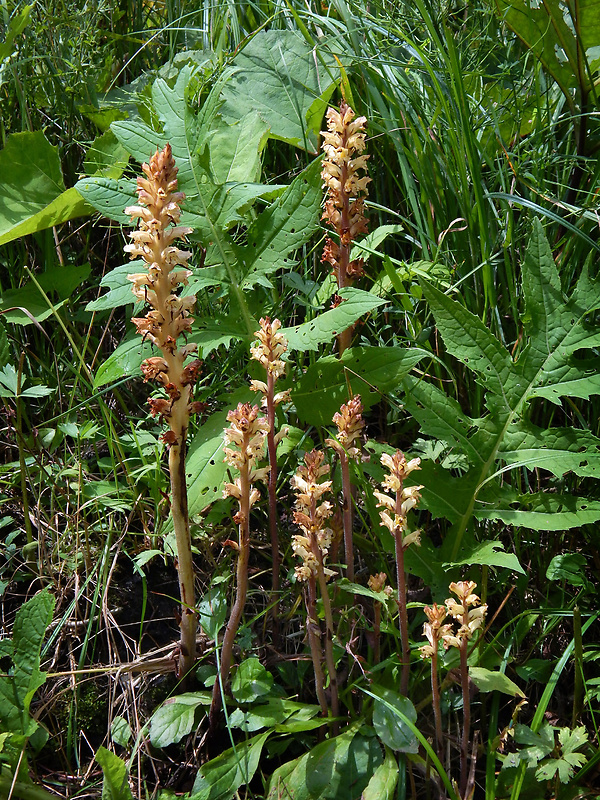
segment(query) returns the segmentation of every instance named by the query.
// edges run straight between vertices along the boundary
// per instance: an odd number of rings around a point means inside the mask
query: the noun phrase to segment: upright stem
[[[340,461],[342,476],[343,514],[344,546],[346,563],[347,565],[346,574],[349,581],[354,582],[353,529],[352,488],[350,480],[349,460],[346,452],[340,451]]]
[[[467,658],[468,640],[464,638],[459,649],[460,659],[461,686],[463,698],[463,726],[460,753],[460,791],[462,799],[466,797],[466,793],[468,781],[468,764],[470,732],[470,701],[469,684],[468,665]],[[468,611],[465,616],[468,622]]]
[[[432,703],[434,715],[435,726],[436,752],[441,762],[443,758],[442,747],[442,740],[443,736],[441,714],[440,693],[438,679],[438,654],[435,648],[431,658],[431,675],[432,697]]]
[[[185,464],[186,454],[185,437],[186,433],[185,429],[181,432],[180,442],[172,445],[169,454],[169,466],[171,490],[171,509],[177,548],[177,565],[181,602],[179,675],[185,680],[195,665],[196,653],[197,614],[195,610],[195,589],[193,559],[189,523],[187,491]]]
[[[267,421],[269,425],[269,431],[267,435],[267,444],[270,469],[268,483],[269,528],[270,533],[272,556],[272,594],[274,602],[272,611],[273,629],[273,642],[276,648],[279,644],[279,603],[278,599],[280,571],[280,563],[277,510],[277,456],[275,438],[275,412],[274,393],[275,377],[270,371],[267,376],[267,392],[266,396],[267,410]]]
[[[250,466],[247,462],[240,468],[240,489],[241,496],[239,500],[239,540],[236,573],[236,595],[224,636],[221,654],[220,679],[215,680],[209,716],[211,732],[215,730],[218,716],[222,704],[221,685],[224,690],[228,683],[232,660],[233,646],[239,627],[247,595],[248,581],[248,569],[250,546],[250,535],[249,524],[251,483],[250,478]]]
[[[401,687],[401,694],[407,695],[408,690],[410,663],[410,651],[408,631],[408,622],[406,598],[406,583],[404,565],[404,554],[402,530],[397,528],[395,534],[395,543],[397,570],[398,590],[398,596],[397,600],[399,612],[402,658]]]
[[[307,581],[305,599],[307,610],[307,630],[315,678],[315,685],[317,697],[324,717],[328,717],[328,706],[324,686],[324,676],[321,663],[322,653],[320,642],[320,629],[317,616],[316,605],[316,581],[313,576]]]
[[[333,652],[333,618],[328,589],[323,569],[322,556],[319,550],[319,562],[318,579],[323,602],[325,621],[326,625],[325,654],[329,678],[331,698],[331,706],[333,717],[339,716],[338,691],[338,683],[337,674]],[[334,723],[334,734],[337,734],[337,723]]]

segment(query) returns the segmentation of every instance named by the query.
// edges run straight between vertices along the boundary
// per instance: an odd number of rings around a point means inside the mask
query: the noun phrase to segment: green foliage
[[[600,64],[600,19],[596,4],[591,0],[585,0],[576,4],[564,3],[558,0],[542,3],[528,3],[521,0],[495,0],[496,6],[501,17],[515,32],[524,43],[540,60],[570,102],[570,89],[577,87],[583,95],[595,94],[595,82]]]
[[[104,778],[102,788],[102,800],[131,800],[132,795],[128,782],[128,776],[126,764],[117,756],[102,746],[96,753],[96,759],[102,769]]]
[[[327,104],[336,84],[339,60],[323,49],[319,50],[317,57],[307,58],[310,49],[302,35],[297,32],[272,30],[257,33],[233,61],[236,72],[236,80],[227,84],[223,92],[224,104],[222,113],[225,120],[231,124],[256,109],[267,124],[272,137],[302,148],[313,154],[318,153],[318,135]]]
[[[433,514],[446,516],[455,526],[444,547],[451,561],[457,557],[471,519],[499,519],[544,530],[544,500],[530,495],[527,502],[535,513],[512,508],[512,504],[522,500],[507,483],[500,487],[496,476],[525,468],[529,470],[541,468],[560,478],[570,470],[579,476],[597,476],[599,472],[598,447],[600,440],[588,431],[562,427],[540,428],[533,423],[530,412],[531,402],[541,397],[558,405],[562,397],[588,398],[600,391],[600,384],[590,362],[575,358],[576,352],[595,346],[598,341],[597,332],[587,324],[587,316],[600,305],[599,285],[585,267],[569,299],[563,297],[559,275],[540,223],[536,222],[523,267],[522,287],[525,303],[523,321],[523,347],[515,359],[481,321],[459,302],[443,294],[432,285],[424,283],[423,290],[448,351],[474,373],[484,392],[488,414],[478,420],[465,414],[458,403],[432,384],[410,378],[406,382],[406,406],[426,433],[449,442],[468,459],[470,468],[465,475],[436,484],[434,493],[424,495]],[[559,509],[564,527],[577,527],[580,523],[579,514]],[[567,496],[563,499],[566,507],[572,502]],[[555,494],[551,500],[562,502]],[[588,508],[596,521],[595,511]]]
[[[392,750],[402,753],[418,753],[418,742],[412,730],[405,724],[404,717],[412,723],[416,722],[417,714],[411,701],[390,689],[374,688],[374,692],[378,695],[379,699],[375,701],[373,716],[373,725],[381,741]]]
[[[287,792],[298,800],[320,799],[327,800],[348,800],[359,796],[368,783],[368,779],[381,764],[383,760],[380,747],[375,738],[358,732],[356,726],[351,726],[341,735],[316,745],[310,752],[278,768],[273,774],[270,780],[266,800],[274,800]]]
[[[33,597],[18,610],[15,619],[12,639],[0,639],[0,657],[11,665],[3,668],[4,675],[0,675],[0,724],[3,735],[0,751],[0,764],[6,764],[14,772],[20,767],[20,775],[24,777],[26,773],[25,765],[21,760],[21,756],[31,738],[39,731],[44,736],[38,723],[30,714],[30,706],[35,693],[46,682],[46,674],[40,670],[41,651],[46,630],[52,619],[55,601],[47,590],[43,590]]]
[[[163,747],[173,743],[177,743],[194,729],[197,709],[210,705],[210,692],[193,692],[179,695],[170,699],[158,709],[152,717],[150,724],[150,738],[154,746]]]
[[[568,783],[575,771],[583,766],[587,759],[583,753],[576,752],[587,745],[588,737],[584,727],[578,727],[572,730],[566,727],[557,728],[545,722],[535,734],[527,725],[515,724],[514,737],[516,743],[522,745],[516,754],[509,756],[505,759],[503,768],[514,766],[521,762],[534,769],[536,779],[541,782],[557,778],[563,784]],[[558,742],[554,741],[557,732]]]
[[[0,208],[0,245],[26,235],[58,225],[76,217],[89,214],[90,208],[81,198],[80,194],[73,189],[65,189],[57,148],[51,146],[41,131],[16,133],[8,137],[4,148],[0,153],[0,194],[2,201]]]
[[[272,731],[268,731],[252,738],[226,751],[200,768],[190,795],[198,800],[229,800],[234,797],[240,787],[249,783],[252,779],[258,768],[260,756],[264,745]]]
[[[128,748],[126,762],[101,747],[102,797],[121,800],[156,791],[157,774],[162,799],[191,787],[190,798],[273,797],[391,800],[407,791],[409,763],[418,794],[437,770],[448,797],[458,797],[432,745],[431,688],[428,664],[417,658],[425,605],[445,599],[449,580],[478,580],[480,593],[495,616],[485,640],[469,649],[473,726],[481,730],[475,779],[488,798],[573,796],[600,759],[582,720],[598,728],[594,707],[598,661],[584,649],[597,627],[592,528],[598,521],[597,15],[590,2],[470,4],[467,9],[419,0],[223,3],[191,9],[184,2],[5,6],[0,44],[0,400],[6,405],[0,470],[0,594],[9,626],[17,603],[14,589],[34,576],[56,582],[63,616],[48,649],[55,671],[148,655],[176,598],[168,581],[172,540],[157,424],[142,409],[146,391],[130,377],[153,351],[128,335],[128,321],[137,311],[127,276],[137,263],[122,264],[124,209],[135,202],[137,163],[170,140],[186,195],[183,223],[195,228],[189,239],[195,273],[186,291],[199,297],[192,340],[206,362],[198,396],[207,411],[191,428],[187,468],[197,576],[204,587],[198,608],[203,637],[197,680],[209,687],[214,676],[231,590],[232,503],[221,501],[223,483],[234,478],[222,459],[227,410],[239,401],[259,402],[248,390],[248,346],[261,315],[281,318],[289,343],[286,380],[292,400],[278,409],[277,427],[291,422],[292,434],[278,448],[278,537],[283,566],[276,598],[269,583],[265,494],[252,510],[250,593],[227,698],[227,742],[205,735],[209,691],[179,692],[167,675],[137,682],[104,675],[117,716],[107,721],[115,746]],[[289,538],[295,532],[289,479],[303,453],[331,435],[333,413],[360,393],[368,426],[364,460],[352,466],[355,548],[360,562],[354,584],[345,579],[341,547],[328,585],[334,614],[333,655],[340,677],[340,717],[324,720],[316,704],[299,586]],[[357,113],[369,117],[370,233],[355,246],[367,260],[367,275],[329,308],[334,282],[319,263],[321,197],[318,132],[338,84]],[[2,639],[0,794],[49,799],[24,771],[12,782],[21,752],[29,755],[47,738],[41,723],[60,703],[50,696],[32,710],[31,697],[41,685],[41,629],[51,619],[50,594],[35,621],[18,609],[11,639]],[[394,588],[393,546],[371,492],[384,477],[378,457],[397,448],[422,457],[422,545],[405,553],[412,601],[409,604],[410,700],[399,693],[399,625],[395,587],[391,595],[367,587],[367,576],[383,571]],[[70,744],[63,744],[64,719],[50,720],[52,755],[40,754],[40,774],[79,774],[84,792],[93,752],[78,735],[75,700],[68,724]],[[456,653],[439,651],[444,732],[461,716]],[[353,346],[339,358],[332,351],[338,331],[355,325]],[[283,626],[277,646],[270,619],[276,600]],[[555,729],[543,721],[546,711],[573,722]],[[334,504],[341,467],[331,458]],[[117,224],[89,220],[92,208]]]

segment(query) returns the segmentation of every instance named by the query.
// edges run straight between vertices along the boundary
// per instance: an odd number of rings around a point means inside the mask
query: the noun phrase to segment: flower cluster
[[[291,482],[296,494],[296,509],[294,513],[294,520],[305,534],[293,536],[292,546],[295,554],[302,559],[302,565],[296,567],[296,575],[299,581],[306,581],[317,576],[318,570],[322,568],[326,577],[333,576],[334,572],[322,565],[331,545],[333,533],[326,523],[332,513],[332,503],[321,499],[323,495],[331,490],[332,480],[320,480],[329,473],[329,465],[323,463],[324,455],[322,451],[313,450],[305,455],[304,464],[300,465]]]
[[[260,329],[255,333],[256,341],[251,344],[251,358],[258,361],[266,369],[267,377],[272,379],[273,383],[285,374],[285,362],[280,358],[287,350],[287,341],[280,331],[281,323],[277,318],[272,321],[268,318],[260,318]],[[259,391],[264,395],[263,402],[263,408],[266,403],[266,396],[269,390],[266,382],[253,379],[250,383],[252,391]],[[283,402],[289,401],[290,389],[274,395],[273,402],[275,407]]]
[[[333,420],[338,429],[338,436],[334,439],[327,439],[325,442],[339,453],[343,453],[349,458],[358,459],[360,455],[360,437],[364,428],[364,421],[362,417],[363,408],[360,396],[357,395],[350,399],[348,403],[341,406],[340,411],[335,413]]]
[[[354,118],[354,111],[343,101],[339,112],[330,107],[326,114],[328,131],[322,131],[323,141],[322,148],[325,154],[321,176],[328,193],[322,218],[327,221],[339,236],[339,243],[327,238],[322,259],[331,265],[339,287],[343,287],[364,274],[364,261],[360,258],[350,261],[350,251],[353,240],[368,230],[364,207],[364,197],[368,193],[367,186],[371,179],[365,175],[361,176],[360,171],[366,169],[368,155],[364,154],[366,117]]]
[[[130,233],[132,242],[124,247],[132,258],[142,258],[148,266],[147,271],[128,275],[128,279],[132,282],[134,295],[152,307],[145,317],[132,319],[139,334],[162,350],[162,357],[147,358],[141,366],[145,380],[153,379],[163,386],[169,399],[150,398],[151,414],[169,422],[172,432],[185,427],[188,415],[199,410],[198,404],[191,402],[193,387],[198,378],[201,361],[195,360],[184,366],[187,357],[196,352],[197,346],[193,344],[177,345],[178,336],[191,332],[192,314],[196,300],[195,295],[182,296],[178,293],[181,287],[187,285],[191,272],[188,268],[189,252],[178,249],[174,242],[192,232],[191,228],[180,226],[180,204],[185,195],[177,190],[177,171],[170,146],[168,143],[163,150],[155,153],[148,164],[141,165],[145,176],[137,179],[138,205],[127,207],[124,212],[140,220],[138,229]],[[178,404],[177,419],[172,420],[174,403],[182,398],[186,402]],[[173,435],[164,437],[168,443],[173,443]]]
[[[384,453],[381,457],[381,462],[389,471],[382,484],[383,488],[393,493],[393,496],[375,490],[374,494],[378,501],[378,506],[383,506],[385,510],[380,512],[381,523],[397,538],[401,537],[403,550],[411,544],[420,544],[420,530],[404,535],[408,528],[407,518],[408,512],[417,505],[420,498],[420,490],[424,486],[416,485],[405,487],[404,480],[411,472],[420,468],[420,459],[416,458],[407,462],[403,453],[398,450],[392,455]]]
[[[228,412],[227,420],[231,425],[224,430],[225,448],[225,461],[239,472],[240,476],[232,483],[224,483],[223,497],[231,496],[237,499],[240,505],[240,510],[235,518],[236,523],[241,524],[245,513],[241,509],[243,498],[248,497],[248,512],[260,496],[260,492],[254,487],[250,488],[251,484],[258,480],[263,480],[269,471],[269,467],[256,468],[256,463],[263,455],[265,442],[269,427],[266,419],[258,416],[259,408],[248,403],[239,403],[237,408]],[[243,479],[247,481],[249,492],[242,484]]]
[[[429,659],[438,653],[439,648],[439,644],[445,635],[449,635],[452,629],[450,624],[442,624],[447,616],[447,612],[445,606],[439,606],[434,602],[433,607],[425,606],[424,612],[428,620],[423,626],[423,632],[429,643],[419,648],[421,658],[425,659]]]
[[[458,601],[453,598],[445,599],[445,606],[438,606],[435,602],[432,608],[428,607],[423,608],[429,622],[424,623],[423,632],[429,643],[420,647],[421,658],[428,659],[438,652],[439,642],[443,643],[444,649],[451,647],[461,648],[462,644],[472,638],[475,632],[482,627],[487,610],[487,605],[480,605],[480,598],[473,593],[477,585],[474,581],[461,581],[451,583],[449,588],[458,597]],[[448,615],[459,624],[458,631],[454,630],[452,623],[442,624]]]
[[[465,640],[470,640],[476,631],[482,627],[487,609],[487,605],[480,605],[480,598],[473,592],[477,585],[474,581],[461,581],[450,583],[449,589],[458,597],[458,602],[453,598],[449,598],[444,601],[449,615],[461,625],[455,635],[450,633],[443,635],[443,642],[446,649],[452,646],[460,648]]]

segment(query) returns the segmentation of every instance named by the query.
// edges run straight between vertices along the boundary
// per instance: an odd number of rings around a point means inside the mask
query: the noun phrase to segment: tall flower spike
[[[316,577],[321,567],[327,579],[335,573],[323,566],[332,540],[332,531],[326,524],[333,511],[331,502],[320,499],[331,490],[332,480],[320,480],[329,473],[329,465],[323,463],[324,455],[322,451],[313,450],[305,455],[304,464],[299,467],[291,482],[296,494],[296,510],[294,514],[294,520],[302,530],[304,535],[293,536],[292,546],[296,555],[302,559],[302,565],[296,568],[296,576],[301,582]]]
[[[455,647],[459,650],[461,683],[463,699],[463,728],[460,746],[460,796],[466,798],[469,775],[468,765],[469,757],[471,711],[470,710],[470,695],[467,644],[476,631],[482,627],[487,609],[487,605],[480,605],[480,598],[473,592],[477,585],[474,581],[459,581],[450,583],[450,591],[454,593],[458,599],[448,598],[445,602],[446,608],[451,617],[458,623],[459,627],[455,634],[452,630],[442,635],[444,648]]]
[[[378,501],[378,506],[383,506],[384,510],[380,512],[381,524],[389,529],[395,539],[396,562],[398,585],[398,598],[403,666],[401,678],[401,693],[406,695],[408,689],[410,650],[408,634],[408,622],[405,572],[404,567],[404,551],[410,544],[420,544],[420,531],[406,533],[408,528],[407,514],[417,504],[420,497],[419,491],[423,486],[404,486],[405,479],[413,471],[420,468],[420,459],[417,458],[407,461],[402,451],[398,450],[392,455],[385,453],[381,456],[381,462],[389,471],[382,484],[382,488],[394,493],[390,495],[375,490],[374,494]]]
[[[231,666],[234,641],[237,633],[244,609],[248,587],[248,569],[250,550],[250,510],[260,496],[258,489],[253,485],[256,481],[265,479],[270,467],[258,468],[256,464],[263,454],[265,441],[269,426],[265,418],[259,416],[259,408],[248,403],[239,403],[236,409],[228,412],[227,420],[231,425],[224,431],[225,447],[224,460],[238,471],[239,475],[233,483],[224,483],[223,497],[231,496],[237,500],[239,508],[233,519],[238,526],[239,538],[236,549],[237,553],[236,578],[236,594],[225,633],[221,653],[220,674],[214,684],[211,705],[209,715],[211,732],[215,730],[218,716],[222,703],[221,691],[228,683]]]
[[[316,588],[318,583],[322,599],[325,622],[325,657],[329,675],[332,713],[335,718],[338,714],[337,676],[333,651],[333,617],[327,582],[334,572],[323,565],[332,541],[333,533],[327,522],[332,514],[332,503],[321,498],[331,490],[332,480],[321,480],[329,474],[329,465],[324,463],[324,455],[322,451],[313,450],[305,455],[304,464],[299,467],[291,482],[296,494],[296,508],[294,520],[304,533],[294,536],[292,546],[295,554],[303,561],[296,569],[297,580],[304,583],[307,612],[307,629],[314,669],[317,693],[323,714],[327,714],[327,705],[325,701],[320,642],[322,633],[316,610]],[[338,732],[335,722],[333,732]]]
[[[368,193],[367,186],[371,179],[361,172],[366,169],[368,156],[364,154],[366,131],[366,117],[354,118],[354,111],[342,100],[339,112],[332,108],[327,110],[327,131],[322,132],[325,156],[321,175],[327,192],[322,218],[331,226],[337,235],[337,242],[328,236],[321,260],[330,264],[339,288],[347,287],[364,274],[364,262],[363,258],[351,259],[352,244],[355,239],[368,231],[364,205],[365,197]],[[352,329],[350,327],[338,337],[340,354],[349,345]]]
[[[134,296],[152,306],[146,317],[132,319],[139,334],[159,348],[162,355],[146,358],[141,367],[145,381],[154,380],[165,390],[167,397],[149,399],[150,413],[168,424],[169,428],[161,437],[169,447],[169,466],[171,489],[171,510],[176,538],[177,560],[182,605],[179,673],[183,678],[190,672],[195,660],[197,616],[195,610],[194,575],[188,514],[187,491],[185,479],[185,445],[190,415],[198,410],[199,404],[193,401],[193,388],[198,378],[201,362],[195,359],[186,365],[185,360],[197,350],[194,344],[178,345],[178,337],[191,331],[192,313],[196,300],[194,295],[180,296],[180,287],[186,285],[191,272],[188,268],[189,252],[178,248],[175,243],[193,230],[179,225],[181,213],[180,204],[185,195],[177,189],[177,172],[170,144],[161,151],[157,151],[142,168],[145,176],[137,179],[138,204],[125,209],[125,213],[139,220],[139,228],[130,233],[132,242],[125,247],[131,258],[140,258],[147,264],[147,272],[129,274]]]
[[[356,460],[360,459],[360,437],[364,428],[364,421],[362,417],[363,408],[360,397],[357,395],[350,399],[348,403],[341,406],[340,411],[333,416],[333,421],[339,430],[336,438],[327,439],[326,443],[338,453],[342,475],[344,547],[348,581],[354,582],[353,524],[353,503],[349,464],[350,459]]]
[[[433,607],[425,606],[424,611],[428,621],[423,626],[423,632],[429,642],[419,648],[421,658],[431,660],[432,703],[433,707],[435,724],[436,750],[440,758],[442,753],[442,730],[440,696],[437,669],[439,646],[442,639],[451,629],[451,624],[442,624],[447,616],[446,608],[433,603]]]
[[[255,333],[256,341],[251,344],[251,358],[257,360],[266,370],[266,381],[251,380],[252,391],[259,391],[263,394],[262,407],[266,411],[269,428],[267,441],[270,469],[268,485],[269,509],[269,527],[272,557],[272,599],[273,643],[276,649],[279,645],[279,605],[278,601],[280,562],[278,530],[277,499],[277,444],[288,434],[288,428],[284,426],[279,432],[275,433],[276,406],[289,401],[289,389],[275,394],[275,382],[285,374],[285,363],[281,357],[287,350],[287,342],[280,330],[282,324],[277,318],[272,321],[268,318],[260,318],[260,329]]]

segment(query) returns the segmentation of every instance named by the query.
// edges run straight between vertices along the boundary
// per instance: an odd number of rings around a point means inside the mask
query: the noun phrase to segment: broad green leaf
[[[35,691],[46,681],[46,674],[40,671],[40,655],[45,632],[52,619],[55,602],[54,597],[46,590],[42,590],[17,610],[13,630],[11,658],[14,666],[11,674],[0,675],[0,726],[3,730],[28,737],[32,735],[38,726],[36,721],[29,716],[29,707]]]
[[[292,398],[300,419],[315,425],[330,425],[333,417],[343,403],[349,402],[349,384],[353,394],[360,394],[364,409],[368,409],[375,403],[379,401],[382,395],[397,389],[403,379],[420,360],[429,354],[417,348],[356,347],[345,350],[341,359],[336,356],[326,356],[316,360],[292,386]]]
[[[600,17],[596,0],[580,0],[577,4],[560,0],[545,0],[541,2],[526,0],[493,0],[501,19],[509,26],[542,63],[571,101],[569,90],[577,86],[587,94],[592,89],[600,64]]]
[[[16,37],[22,33],[30,21],[31,11],[34,5],[25,5],[20,10],[13,12],[8,24],[4,40],[0,45],[0,65],[12,55],[15,48],[14,44]],[[2,84],[2,71],[0,68],[0,87]]]
[[[485,692],[498,691],[516,697],[524,698],[526,696],[519,687],[504,674],[497,671],[493,671],[480,667],[469,667],[469,676],[480,691]]]
[[[223,458],[223,450],[224,446],[223,431],[228,424],[226,418],[228,410],[214,413],[197,431],[191,441],[186,462],[186,468],[188,479],[189,512],[191,516],[201,512],[217,499],[222,497],[222,486],[226,476],[227,466]]]
[[[10,358],[10,347],[4,324],[0,321],[0,369],[3,369],[7,364]]]
[[[47,141],[42,132],[31,132],[13,133],[7,137],[5,147],[0,153],[0,245],[29,234],[53,227],[76,217],[88,214],[92,211],[75,189],[65,190],[58,150]]]
[[[477,519],[498,519],[510,526],[529,528],[540,531],[561,531],[580,527],[585,524],[592,524],[600,520],[600,501],[581,498],[569,495],[543,494],[521,495],[515,502],[515,508],[493,508],[485,507],[476,509],[474,514]]]
[[[198,344],[200,356],[207,358],[211,353],[222,346],[228,349],[233,341],[238,341],[248,337],[248,331],[241,315],[232,313],[223,318],[206,318],[198,320],[198,331],[194,332],[192,340]]]
[[[550,581],[565,581],[574,586],[587,586],[589,582],[585,575],[585,568],[587,564],[586,556],[580,553],[565,553],[553,557],[546,571],[546,578]]]
[[[222,118],[217,118],[218,125],[213,125],[210,138],[209,159],[209,170],[215,182],[220,184],[233,183],[258,183],[261,175],[261,155],[268,137],[268,126],[256,111],[251,111],[234,124],[223,123]]]
[[[525,308],[523,316],[523,349],[515,360],[479,319],[466,310],[458,300],[451,299],[429,284],[423,283],[423,289],[447,349],[473,371],[486,391],[485,402],[490,413],[476,420],[464,414],[458,403],[429,382],[406,378],[406,408],[418,421],[424,433],[447,442],[467,458],[470,468],[459,480],[472,491],[455,497],[451,519],[455,524],[446,542],[448,561],[456,561],[463,537],[473,517],[512,520],[534,526],[539,522],[543,529],[555,529],[547,515],[531,513],[538,509],[501,508],[490,496],[499,488],[499,475],[506,486],[512,470],[543,469],[559,477],[570,471],[582,477],[600,477],[600,438],[578,427],[538,429],[529,419],[529,404],[532,399],[552,392],[554,402],[573,391],[575,397],[587,397],[598,390],[597,379],[590,380],[590,364],[575,357],[578,351],[596,347],[599,342],[597,330],[588,323],[588,316],[600,306],[600,280],[584,268],[570,297],[563,296],[559,274],[540,223],[536,219],[522,269],[522,285]],[[580,497],[582,511],[589,511],[587,519],[594,520],[596,508]],[[576,522],[573,514],[562,518],[567,525]],[[498,461],[507,465],[498,469]]]
[[[396,787],[398,780],[398,765],[392,751],[386,745],[385,750],[385,755],[383,763],[376,769],[364,790],[361,796],[360,800],[394,800]]]
[[[156,747],[164,747],[170,744],[177,743],[194,729],[197,708],[209,706],[211,701],[211,692],[189,692],[169,699],[155,711],[151,718],[149,730],[151,743]]]
[[[243,288],[247,289],[262,281],[275,270],[283,268],[290,269],[293,265],[287,257],[296,250],[317,230],[322,196],[319,161],[315,161],[300,173],[273,203],[258,216],[248,229],[246,246],[236,249],[243,276],[241,283]],[[367,310],[377,307],[378,303]]]
[[[417,713],[411,701],[407,698],[390,689],[379,687],[371,687],[378,698],[374,703],[373,720],[373,725],[381,741],[393,750],[405,753],[418,753],[418,740],[399,714],[395,713],[397,709],[412,722],[416,721]]]
[[[425,298],[435,310],[436,323],[449,352],[478,374],[480,382],[492,393],[502,396],[512,367],[512,360],[507,350],[480,319],[469,311],[461,304],[438,290],[433,285],[423,281],[422,285]]]
[[[27,282],[21,288],[5,290],[0,296],[0,308],[3,312],[3,317],[8,321],[16,324],[27,325],[33,324],[33,318],[39,322],[48,318],[68,300],[87,278],[90,272],[89,263],[81,266],[68,265],[64,266],[56,266],[37,276],[36,280],[54,305],[49,305],[35,284],[31,281]],[[53,301],[58,296],[58,302]]]
[[[125,376],[140,374],[140,366],[143,360],[153,355],[155,351],[149,342],[143,342],[141,337],[135,333],[118,346],[114,352],[99,366],[94,379],[94,390],[109,383],[119,380]]]
[[[246,785],[251,781],[258,767],[259,761],[263,746],[272,731],[267,731],[226,751],[200,767],[190,795],[190,800],[231,800],[241,786]]]
[[[253,703],[249,711],[244,711],[236,709],[230,714],[229,722],[232,727],[238,727],[248,734],[263,728],[277,726],[278,731],[284,730],[282,725],[287,720],[294,722],[307,722],[320,713],[320,707],[283,699],[270,697],[266,703]]]
[[[129,153],[117,139],[112,131],[106,131],[94,140],[87,151],[83,167],[86,174],[90,176],[100,175],[118,180],[122,175],[129,162]]]
[[[298,32],[287,30],[272,30],[256,33],[233,60],[236,71],[235,79],[227,83],[223,90],[224,103],[221,112],[226,120],[233,123],[246,113],[256,110],[270,127],[270,137],[282,140],[316,154],[318,150],[318,131],[328,100],[334,89],[339,69],[334,58],[321,47],[318,56]],[[311,125],[308,129],[309,117]]]
[[[274,681],[273,675],[267,671],[257,658],[253,657],[243,660],[234,674],[231,685],[231,689],[235,700],[240,703],[250,703],[257,699],[266,695],[271,691]]]
[[[314,319],[301,325],[281,330],[288,342],[288,349],[293,350],[317,350],[319,345],[331,342],[337,335],[351,326],[362,316],[385,304],[385,301],[359,289],[353,288],[344,288],[338,294],[345,300],[334,308],[321,314]]]
[[[132,291],[132,283],[128,279],[128,275],[147,270],[147,265],[141,260],[135,260],[115,268],[106,274],[102,279],[100,285],[111,289],[108,293],[87,304],[86,311],[97,311],[106,310],[138,302]],[[200,269],[197,274],[189,278],[190,283],[184,293],[189,294],[200,291],[205,288],[218,284],[219,280],[212,276],[206,277]],[[189,267],[193,271],[194,264],[190,263]]]
[[[571,730],[567,727],[560,729],[558,735],[559,740],[563,755],[563,757],[588,744],[589,736],[584,726],[577,726]]]
[[[103,772],[102,800],[132,800],[132,794],[128,782],[128,772],[126,763],[113,753],[109,751],[104,747],[100,747],[96,754],[96,760],[101,767]]]
[[[446,570],[457,566],[472,565],[474,564],[506,568],[525,575],[525,571],[514,554],[505,552],[503,543],[496,541],[487,541],[478,545],[467,554],[463,554],[463,558],[457,561],[446,563],[443,565]]]
[[[116,716],[112,722],[110,731],[111,733],[111,737],[115,743],[123,747],[127,746],[132,737],[131,727],[125,718],[121,716]]]
[[[537,733],[533,731],[527,726],[519,723],[515,723],[514,728],[514,738],[516,743],[525,745],[520,754],[522,758],[526,759],[531,766],[536,766],[540,761],[555,748],[554,728],[544,721]]]
[[[216,640],[227,619],[227,607],[226,588],[224,584],[220,583],[210,587],[199,602],[197,607],[199,618],[199,623],[201,627],[211,638]]]
[[[278,800],[282,797],[292,797],[296,800],[354,800],[359,797],[382,760],[381,751],[374,737],[367,737],[357,733],[356,727],[352,726],[341,735],[316,745],[311,751],[296,759],[279,767],[272,775],[266,800]]]
[[[121,178],[117,180],[110,177],[96,176],[80,179],[75,188],[88,204],[104,216],[126,226],[131,226],[131,218],[123,212],[125,208],[134,204],[137,199],[135,179]]]

